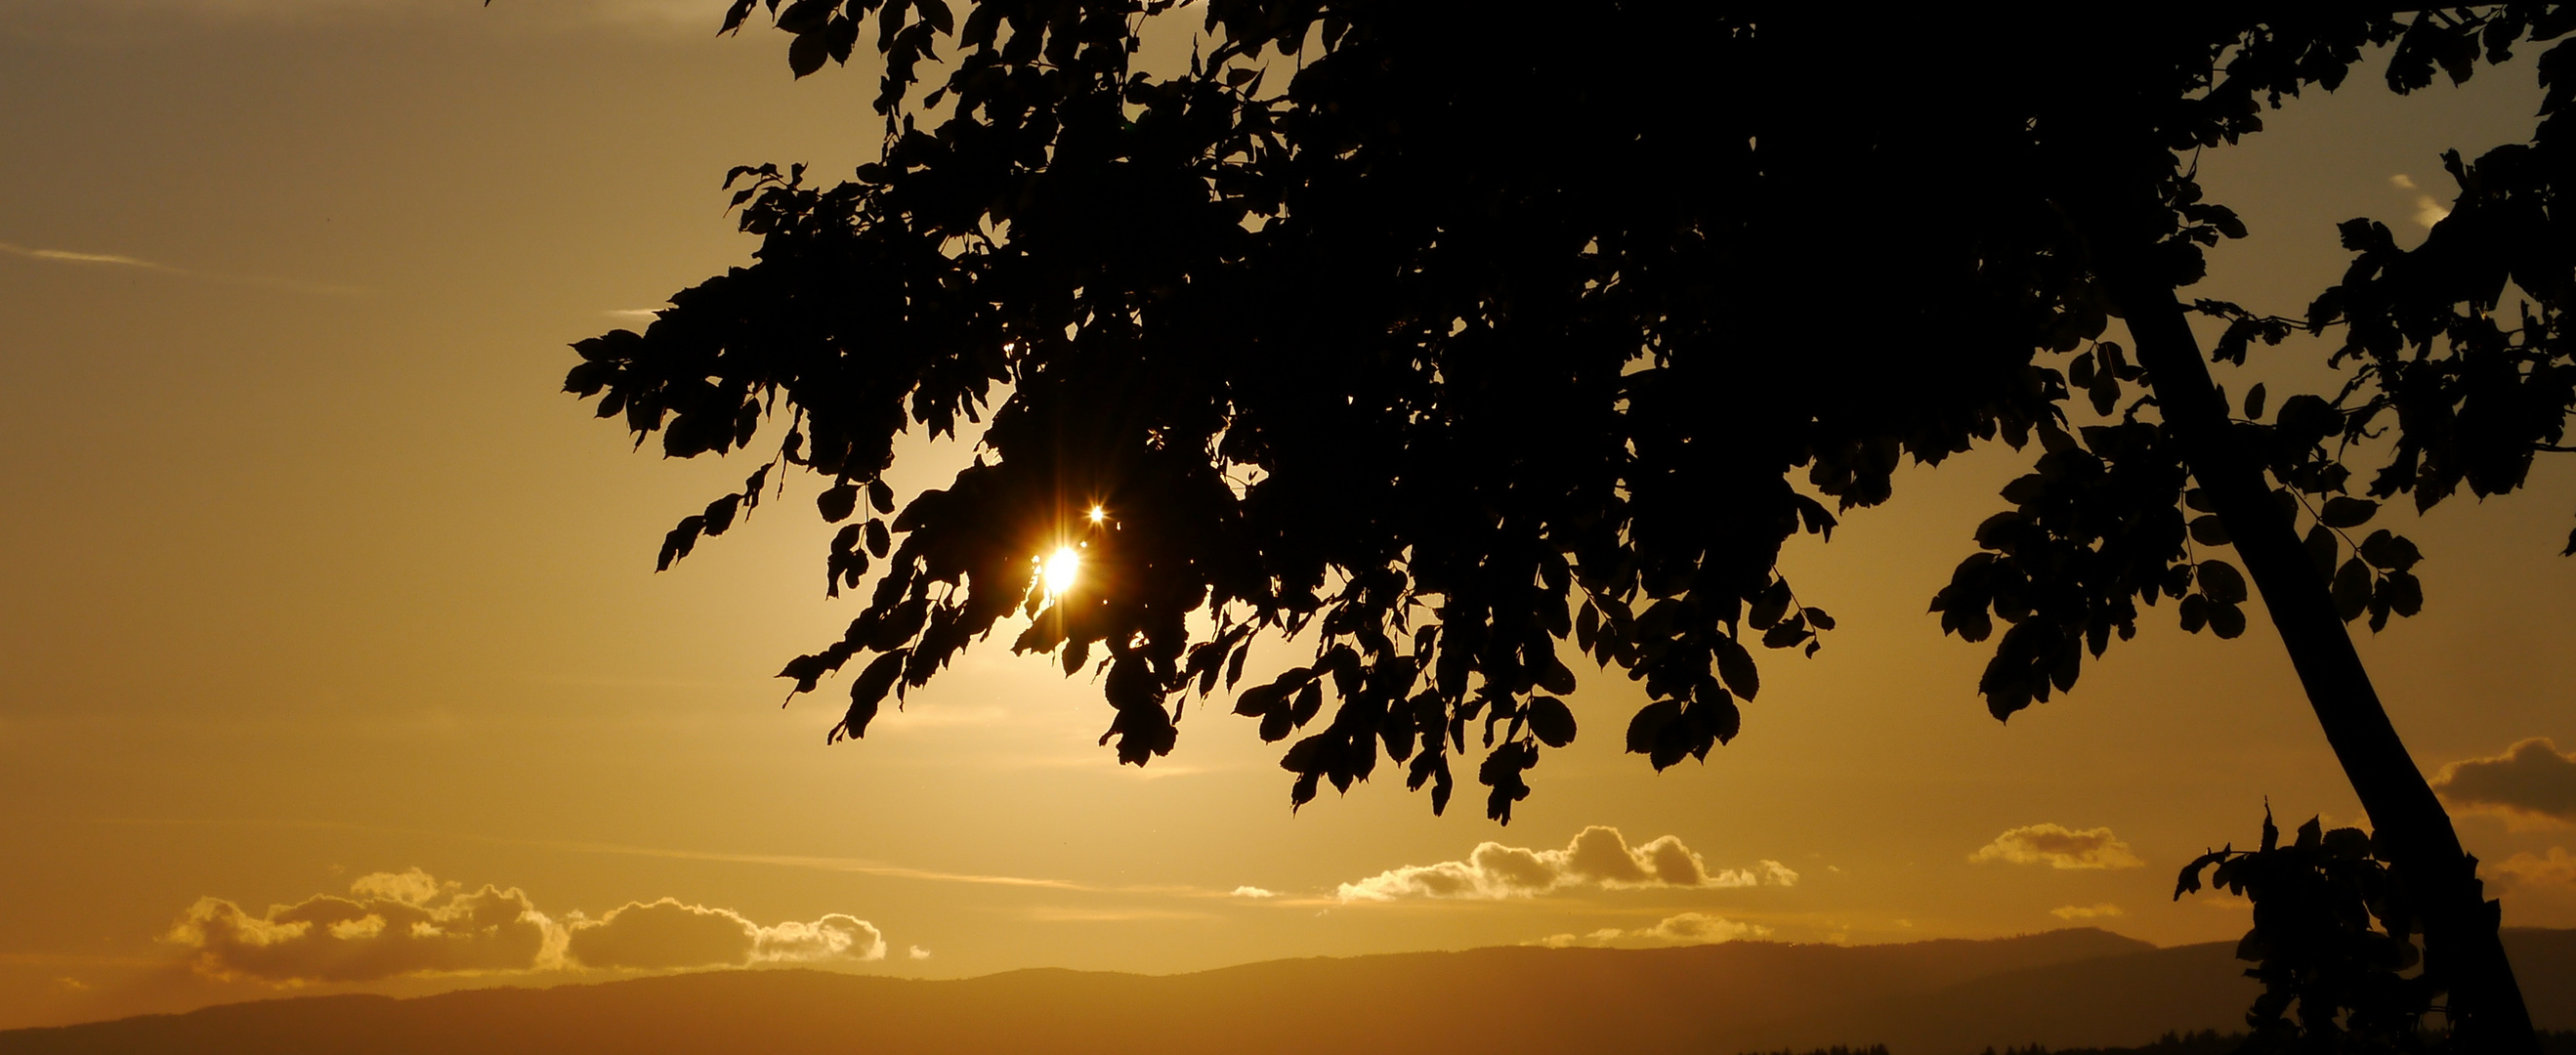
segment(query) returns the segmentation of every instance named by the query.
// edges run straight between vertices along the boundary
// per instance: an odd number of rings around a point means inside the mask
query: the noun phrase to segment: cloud
[[[811,963],[838,960],[876,961],[885,958],[886,944],[880,931],[870,923],[842,914],[829,914],[812,923],[788,922],[765,928],[728,909],[687,904],[668,897],[650,903],[630,902],[596,920],[576,920],[568,927],[566,954],[573,963],[596,968],[664,969],[788,962]]]
[[[931,957],[932,953],[928,950],[918,945],[908,946],[907,959],[916,961],[925,960]]]
[[[24,258],[62,263],[122,266],[167,273],[184,274],[183,270],[166,265],[125,255],[35,248],[0,242],[0,252]]]
[[[1749,868],[1709,873],[1701,856],[1669,834],[1633,848],[1613,826],[1587,826],[1563,849],[1536,850],[1506,846],[1490,841],[1479,844],[1464,860],[1404,866],[1336,888],[1340,901],[1389,901],[1407,897],[1493,899],[1534,896],[1588,884],[1606,888],[1791,886],[1797,882],[1797,873],[1776,861],[1764,860]]]
[[[2415,212],[2412,218],[2420,226],[2430,228],[2448,216],[2449,210],[2443,206],[2430,194],[2419,193],[2414,195]],[[2408,174],[2400,173],[2390,177],[2391,186],[2400,191],[2418,191],[2418,185]]]
[[[189,966],[207,976],[285,984],[368,981],[397,976],[580,969],[651,969],[882,960],[887,950],[882,933],[869,922],[836,912],[812,921],[760,926],[731,910],[684,904],[674,899],[629,903],[594,920],[575,913],[561,921],[537,909],[523,890],[486,885],[471,891],[415,868],[399,873],[372,873],[353,880],[348,897],[324,894],[254,914],[225,899],[202,898],[184,913],[165,938],[188,949]]]
[[[1769,935],[1769,928],[1696,912],[1685,912],[1661,920],[1655,927],[1636,933],[1675,943],[1706,944]]]
[[[2113,869],[2143,867],[2143,862],[2107,827],[2073,830],[2053,822],[2010,829],[1968,857],[1971,862],[2003,861],[2016,864],[2046,864],[2056,869]]]
[[[340,296],[364,295],[370,291],[360,287],[309,283],[291,279],[266,276],[220,274],[193,270],[121,254],[29,247],[0,241],[0,253],[32,260],[81,266],[99,266],[134,269],[175,276],[280,289],[296,292]]]
[[[2544,857],[2526,852],[2514,854],[2511,858],[2490,866],[2508,886],[2576,886],[2576,856],[2570,856],[2564,848],[2552,846]]]
[[[1532,943],[1550,948],[1712,944],[1742,939],[1768,937],[1772,932],[1770,928],[1693,911],[1667,917],[1651,927],[1631,929],[1607,928],[1580,935],[1569,933],[1555,934]]]
[[[318,895],[292,906],[274,906],[256,917],[226,899],[202,898],[183,914],[167,939],[191,948],[190,963],[200,973],[222,978],[246,977],[275,981],[364,981],[405,974],[450,973],[530,969],[546,951],[556,924],[532,906],[523,891],[486,885],[470,893],[414,869],[407,872],[370,874],[353,883],[350,897]]]
[[[2501,755],[2457,761],[2443,767],[2431,784],[2447,801],[2469,809],[2502,814],[2519,819],[2576,822],[2576,756],[2562,755],[2549,738],[2529,738],[2513,744]]]
[[[1238,887],[1231,891],[1229,896],[1253,899],[1265,899],[1274,898],[1278,896],[1275,892],[1255,886],[1244,885]]]
[[[2063,920],[2077,920],[2118,917],[2126,914],[2120,906],[2110,903],[2100,903],[2089,906],[2081,906],[2069,905],[2051,909],[2049,913]]]

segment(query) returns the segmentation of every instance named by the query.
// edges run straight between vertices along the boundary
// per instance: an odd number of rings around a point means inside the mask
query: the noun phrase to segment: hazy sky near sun
[[[824,746],[831,690],[780,708],[782,661],[835,635],[857,606],[825,600],[810,482],[664,575],[651,572],[661,532],[742,477],[743,463],[665,463],[557,391],[572,341],[614,327],[750,253],[717,187],[727,166],[776,160],[845,173],[876,141],[871,68],[790,81],[775,32],[714,39],[717,0],[0,0],[0,627],[0,1028],[275,994],[278,980],[406,993],[462,984],[545,984],[681,965],[790,963],[941,977],[1040,965],[1169,972],[1268,958],[1534,942],[1885,941],[2096,925],[2166,944],[2235,936],[2246,915],[2224,897],[2168,901],[2174,868],[2210,844],[2251,839],[2266,795],[2286,819],[2359,817],[2266,624],[2233,643],[2182,634],[2161,607],[2068,697],[1996,724],[1972,692],[1986,649],[1943,638],[1924,608],[2021,462],[2003,450],[1900,476],[1897,501],[1788,556],[1805,596],[1843,626],[1811,662],[1775,653],[1738,742],[1659,776],[1619,747],[1636,690],[1598,674],[1574,697],[1583,737],[1547,758],[1508,830],[1483,820],[1470,795],[1445,819],[1387,778],[1291,814],[1276,752],[1220,705],[1191,708],[1175,755],[1143,770],[1115,766],[1095,688],[991,641],[855,744]],[[2463,762],[2461,833],[2505,885],[2510,923],[2576,926],[2576,767],[2534,737],[2576,748],[2574,565],[2558,556],[2576,507],[2576,472],[2549,465],[2530,493],[2402,524],[2425,548],[2426,613],[2362,644],[2400,728],[2428,771]],[[2341,269],[2331,225],[2367,213],[2414,239],[2448,193],[2437,152],[2518,139],[2538,98],[2529,62],[2401,100],[2361,75],[2338,96],[2296,100],[2253,142],[2200,158],[2214,196],[2245,213],[2255,239],[2220,250],[2209,292],[2293,315]],[[963,453],[922,447],[895,474],[908,499]],[[2312,348],[2260,355],[2277,403]],[[405,939],[414,926],[481,937],[439,944]]]

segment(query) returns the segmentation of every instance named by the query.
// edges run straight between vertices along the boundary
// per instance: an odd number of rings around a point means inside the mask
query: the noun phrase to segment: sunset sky
[[[835,175],[871,157],[875,71],[863,61],[793,82],[777,32],[716,38],[717,0],[0,0],[0,822],[0,1029],[290,994],[597,982],[657,969],[783,964],[936,978],[1045,966],[1174,973],[1262,959],[1543,942],[1639,946],[1747,938],[1864,943],[2097,926],[2166,945],[2237,936],[2248,916],[2224,895],[2169,900],[2175,868],[2213,844],[2254,839],[2266,796],[2284,820],[2361,820],[2267,623],[2232,643],[2181,633],[2166,605],[2064,698],[1996,723],[1973,692],[1987,648],[1944,638],[1925,607],[2027,456],[2000,448],[1899,476],[1895,501],[1788,555],[1804,600],[1832,609],[1842,628],[1812,661],[1774,652],[1736,743],[1659,775],[1619,743],[1639,690],[1580,665],[1579,742],[1547,757],[1508,829],[1483,819],[1471,795],[1443,818],[1389,775],[1291,813],[1277,751],[1220,704],[1189,709],[1175,754],[1139,771],[1096,743],[1110,716],[1094,686],[990,640],[859,742],[825,746],[832,690],[781,706],[783,660],[836,637],[858,604],[822,596],[826,540],[807,481],[667,574],[652,571],[662,532],[749,472],[740,461],[666,462],[558,391],[571,341],[641,321],[667,294],[750,258],[717,186],[732,164],[801,161]],[[2386,519],[2422,544],[2426,613],[2361,643],[2389,710],[2428,775],[2452,774],[2454,815],[2514,924],[2576,927],[2576,766],[2537,737],[2576,751],[2576,562],[2560,557],[2576,507],[2576,462],[2552,462],[2524,495]],[[2199,159],[2211,195],[2245,215],[2254,237],[2218,250],[2206,293],[2293,316],[2342,269],[2332,224],[2370,214],[2416,240],[2452,192],[2437,155],[2521,139],[2539,97],[2529,61],[2397,98],[2369,74],[2268,117],[2272,131]],[[943,482],[970,446],[907,446],[892,477],[903,497]],[[2317,385],[2314,346],[2289,345],[2223,384]],[[410,926],[483,931],[474,941],[399,941]],[[1300,646],[1269,643],[1254,665],[1287,666]]]

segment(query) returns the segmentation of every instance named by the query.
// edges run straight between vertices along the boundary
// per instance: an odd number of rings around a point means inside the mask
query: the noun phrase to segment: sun
[[[1045,591],[1050,598],[1063,596],[1071,591],[1077,580],[1081,563],[1081,555],[1077,550],[1069,546],[1060,547],[1043,561],[1041,574]]]

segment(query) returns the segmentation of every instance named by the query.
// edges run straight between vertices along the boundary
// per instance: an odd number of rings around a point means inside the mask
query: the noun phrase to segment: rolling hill
[[[0,1032],[0,1053],[271,1053],[275,1055],[394,1055],[601,1052],[654,1055],[725,1051],[1107,1055],[1472,1052],[1481,1055],[1553,1052],[1716,1053],[1885,1042],[1896,1055],[1961,1055],[1995,1045],[2105,1046],[2139,1044],[2169,1029],[2235,1028],[2253,991],[2225,942],[2161,949],[2094,929],[2015,937],[1850,947],[1749,942],[1654,950],[1508,948],[1267,962],[1171,977],[1034,969],[963,980],[926,981],[796,970],[710,972],[541,989],[494,988],[409,999],[345,995],[266,1001],[66,1027]],[[2576,1027],[2576,931],[2521,930],[2507,936],[2537,1020],[2547,1028]]]

